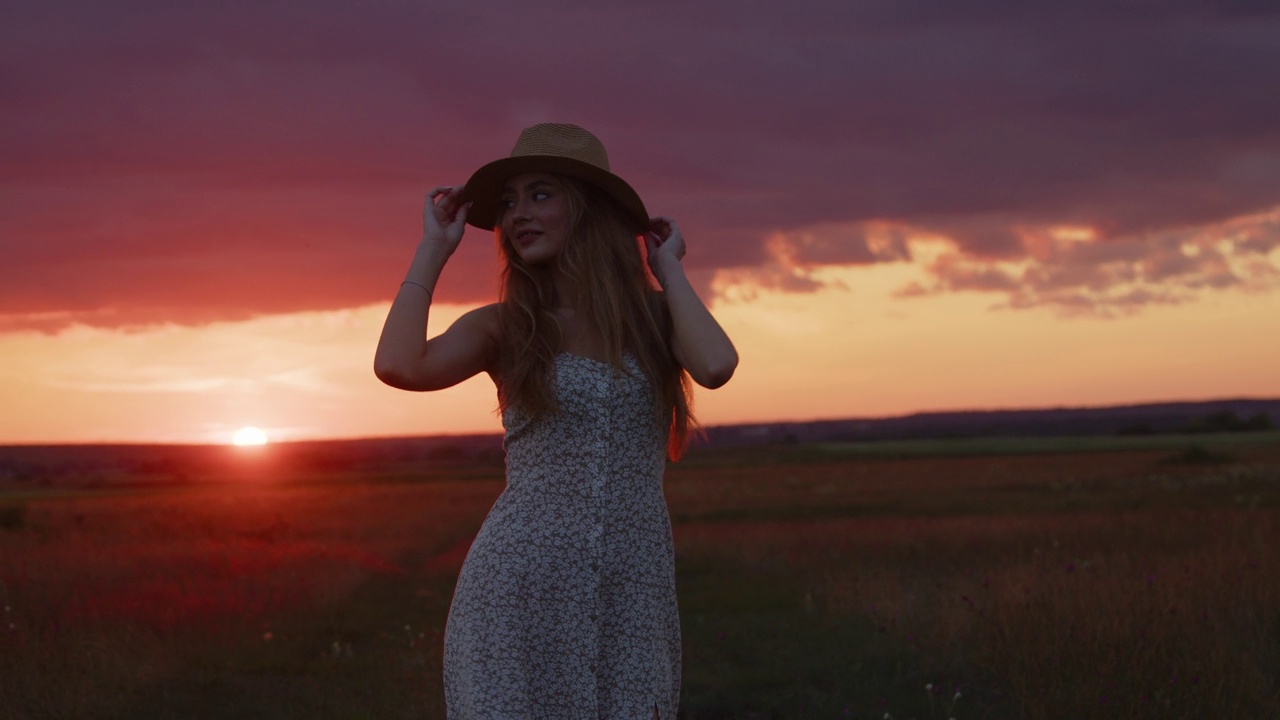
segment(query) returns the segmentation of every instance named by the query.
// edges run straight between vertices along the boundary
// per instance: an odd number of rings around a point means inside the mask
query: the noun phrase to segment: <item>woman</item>
[[[510,156],[482,166],[463,187],[438,187],[430,193],[424,219],[424,235],[387,318],[377,349],[374,372],[387,384],[409,390],[441,390],[486,371],[496,384],[505,432],[507,483],[468,552],[454,594],[445,635],[445,696],[450,718],[675,718],[679,695],[680,644],[670,523],[661,487],[666,455],[677,459],[690,429],[685,374],[704,387],[715,388],[729,380],[738,362],[733,344],[696,295],[679,264],[686,249],[680,231],[669,217],[650,218],[635,190],[610,171],[604,148],[592,134],[573,125],[545,124],[524,129]],[[431,340],[423,340],[431,295],[445,262],[460,242],[465,223],[495,232],[504,264],[501,302],[472,310]]]

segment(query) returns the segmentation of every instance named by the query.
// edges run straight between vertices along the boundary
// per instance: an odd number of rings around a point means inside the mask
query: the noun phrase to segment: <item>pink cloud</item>
[[[1226,286],[1272,289],[1261,266],[1278,240],[1266,228],[1243,231],[1228,255],[1209,247],[1193,258],[1143,239],[1197,232],[1280,206],[1280,109],[1272,75],[1280,62],[1280,11],[1264,4],[1177,2],[1135,10],[1099,1],[1057,6],[1016,2],[817,2],[794,8],[765,3],[647,3],[637,7],[575,1],[536,7],[513,2],[445,8],[411,3],[235,3],[204,6],[83,1],[15,6],[0,42],[0,189],[14,208],[0,218],[0,315],[97,323],[205,320],[387,300],[416,239],[421,197],[434,183],[460,182],[477,165],[506,152],[520,126],[549,119],[583,123],[606,139],[616,168],[634,182],[653,210],[678,217],[689,239],[691,268],[757,270],[789,290],[813,289],[812,267],[912,260],[906,241],[871,247],[864,236],[812,233],[813,228],[889,223],[950,237],[961,260],[933,268],[931,291],[1021,292],[1019,303],[1068,305],[1080,289],[1135,306]],[[492,296],[492,239],[476,232],[447,271],[439,299],[470,302]],[[1025,229],[1062,225],[1091,226],[1100,240],[1036,256]],[[786,237],[791,267],[776,265],[774,237]],[[1034,270],[1012,276],[1004,265],[1029,261]],[[1136,276],[1147,294],[1130,292]]]
[[[1267,253],[1280,235],[1280,227],[1273,214],[1236,220],[1191,231],[1172,231],[1140,237],[1100,238],[1089,240],[1046,240],[1040,236],[1024,256],[996,263],[958,248],[939,255],[926,269],[929,282],[909,282],[896,292],[899,297],[908,298],[953,291],[976,291],[1004,295],[1005,301],[997,306],[1018,309],[1047,306],[1065,315],[1087,314],[1104,316],[1133,313],[1150,304],[1173,304],[1193,301],[1206,291],[1235,288],[1256,292],[1280,291],[1280,272]]]

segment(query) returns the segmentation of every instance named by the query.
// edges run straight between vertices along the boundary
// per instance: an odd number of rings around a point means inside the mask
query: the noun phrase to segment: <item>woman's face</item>
[[[505,183],[501,198],[503,208],[499,225],[504,238],[526,264],[536,265],[552,261],[559,257],[571,228],[569,201],[563,185],[554,175],[540,173],[514,176]]]

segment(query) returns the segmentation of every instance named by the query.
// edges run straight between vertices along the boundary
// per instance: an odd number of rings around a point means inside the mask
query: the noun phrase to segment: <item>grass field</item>
[[[1280,718],[1280,433],[1222,436],[1021,440],[949,440],[861,445],[798,445],[697,452],[668,471],[667,495],[675,527],[685,660],[682,716],[689,718]],[[17,718],[443,718],[440,684],[441,634],[454,578],[470,540],[502,486],[500,457],[442,455],[430,464],[393,458],[288,462],[286,447],[272,447],[261,456],[228,457],[190,469],[171,457],[146,468],[73,468],[51,478],[29,469],[0,483],[0,715]]]

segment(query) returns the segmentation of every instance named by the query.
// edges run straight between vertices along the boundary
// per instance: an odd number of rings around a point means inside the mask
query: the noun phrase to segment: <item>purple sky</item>
[[[913,260],[909,236],[930,233],[952,239],[956,248],[927,263],[929,282],[902,288],[901,297],[968,290],[991,291],[1008,307],[1051,305],[1065,312],[1125,312],[1231,286],[1275,292],[1280,274],[1267,255],[1280,238],[1280,6],[1273,2],[1146,1],[1051,3],[1000,1],[529,3],[304,2],[188,4],[83,1],[5,4],[0,32],[0,194],[0,329],[203,321],[389,301],[418,236],[423,193],[435,184],[460,183],[477,166],[508,152],[521,126],[547,120],[580,123],[604,139],[616,170],[636,186],[652,212],[676,216],[689,240],[691,267],[758,269],[758,281],[801,292],[816,286],[815,266]],[[493,238],[473,229],[445,274],[439,300],[472,301],[493,297]],[[1087,243],[1046,237],[1048,227],[1091,226],[1098,236]]]

